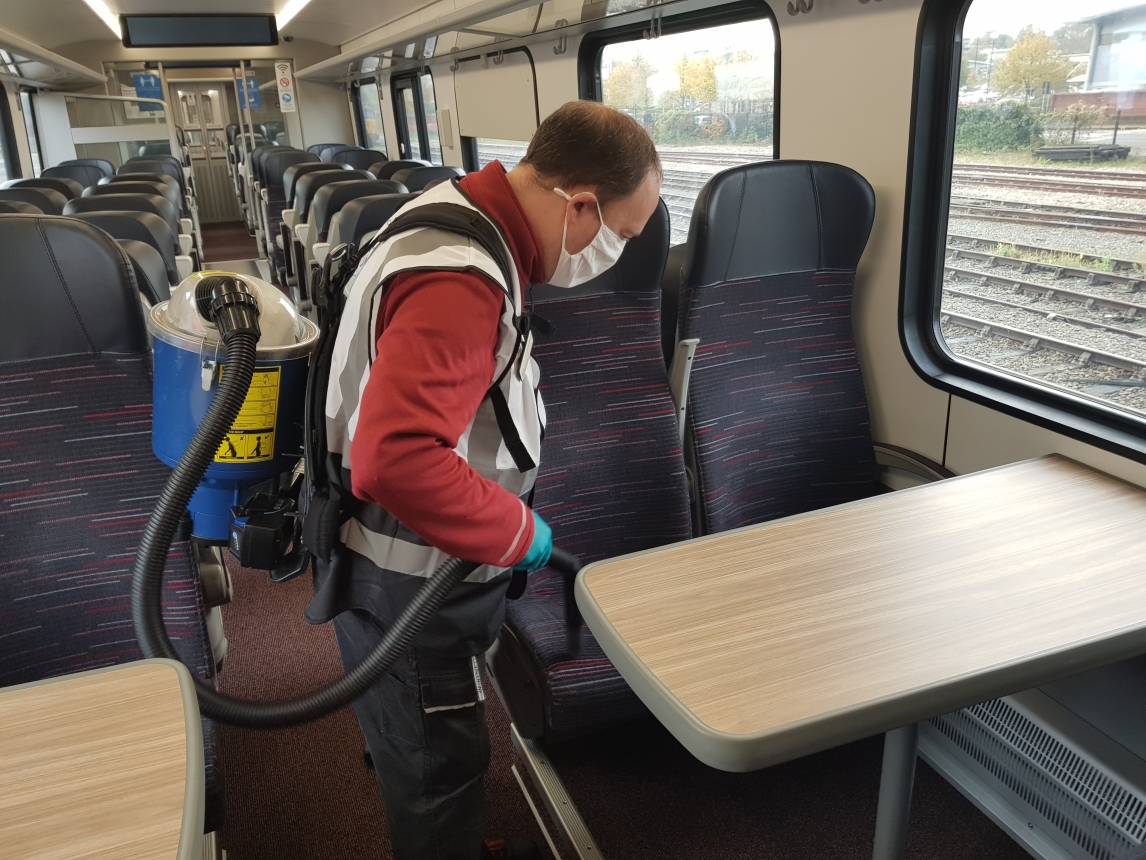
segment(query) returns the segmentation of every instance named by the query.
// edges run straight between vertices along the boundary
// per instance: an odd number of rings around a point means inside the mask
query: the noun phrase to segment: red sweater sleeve
[[[534,523],[527,507],[513,494],[479,474],[454,451],[493,379],[499,320],[503,305],[502,293],[493,283],[473,273],[432,272],[398,275],[387,287],[376,357],[364,392],[350,454],[353,491],[358,498],[378,503],[426,542],[454,556],[481,563],[511,566],[523,560],[533,539]]]

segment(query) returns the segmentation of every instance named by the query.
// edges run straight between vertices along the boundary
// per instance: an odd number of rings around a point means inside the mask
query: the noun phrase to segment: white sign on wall
[[[294,90],[292,70],[290,62],[276,62],[275,69],[280,106],[280,111],[284,113],[296,111],[296,98]]]

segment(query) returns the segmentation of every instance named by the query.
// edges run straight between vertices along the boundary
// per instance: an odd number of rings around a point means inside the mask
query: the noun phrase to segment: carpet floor
[[[550,754],[605,855],[612,860],[726,860],[746,858],[773,860],[865,860],[870,859],[882,745],[877,737],[751,774],[722,774],[695,761],[658,723],[650,719],[561,745]],[[321,721],[284,731],[258,732],[223,726],[219,734],[219,753],[226,794],[226,823],[219,840],[229,860],[390,860],[385,818],[372,771],[363,762],[364,745],[353,712],[347,708]],[[236,598],[223,611],[230,649],[220,680],[223,691],[255,700],[296,696],[338,676],[341,667],[331,626],[311,627],[301,617],[311,592],[309,576],[276,586],[262,572],[234,570]],[[1029,856],[924,763],[919,762],[907,857],[911,860],[1020,860]],[[543,838],[511,771],[515,756],[508,737],[509,720],[495,695],[489,698],[488,716],[493,760],[486,781],[490,837],[526,834],[543,846]]]
[[[208,263],[223,261],[253,259],[258,257],[257,243],[241,222],[225,222],[201,225],[204,257]]]

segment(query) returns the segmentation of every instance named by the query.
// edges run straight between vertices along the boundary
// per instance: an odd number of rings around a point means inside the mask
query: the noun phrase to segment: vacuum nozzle
[[[201,279],[196,288],[195,298],[198,311],[203,318],[215,324],[224,343],[235,333],[251,333],[257,338],[261,336],[259,325],[260,310],[257,299],[246,283],[231,275],[212,275]]]

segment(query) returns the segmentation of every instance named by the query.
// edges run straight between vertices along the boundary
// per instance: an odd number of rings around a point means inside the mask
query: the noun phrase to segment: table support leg
[[[901,860],[905,852],[918,744],[919,727],[916,723],[908,726],[888,732],[885,739],[873,854],[873,860]]]

